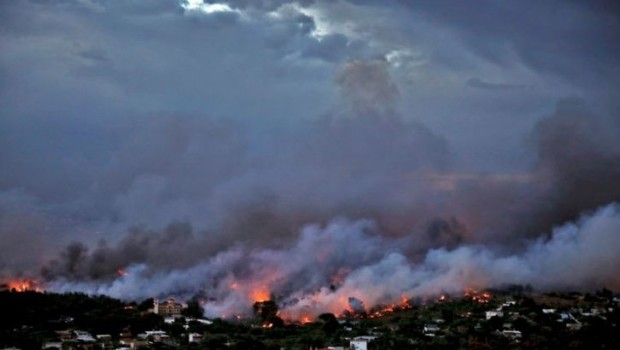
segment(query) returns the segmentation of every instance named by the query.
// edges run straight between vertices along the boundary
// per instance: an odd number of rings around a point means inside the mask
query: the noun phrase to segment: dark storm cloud
[[[549,72],[573,82],[577,79],[586,82],[592,87],[603,82],[617,81],[620,76],[616,59],[620,54],[620,18],[618,8],[612,1],[592,2],[561,2],[557,1],[535,2],[505,2],[483,1],[474,6],[464,3],[448,5],[446,1],[422,2],[399,1],[404,6],[410,8],[412,12],[419,12],[427,15],[449,27],[455,28],[469,47],[482,57],[497,65],[504,66],[511,64],[510,54],[514,52],[521,61],[542,73]]]

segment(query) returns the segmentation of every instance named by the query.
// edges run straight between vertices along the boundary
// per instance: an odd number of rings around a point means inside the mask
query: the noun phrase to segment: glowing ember
[[[468,298],[475,302],[482,303],[480,304],[485,304],[489,302],[492,297],[491,293],[484,291],[486,292],[479,292],[470,288],[469,288],[465,290],[464,295],[465,298]]]

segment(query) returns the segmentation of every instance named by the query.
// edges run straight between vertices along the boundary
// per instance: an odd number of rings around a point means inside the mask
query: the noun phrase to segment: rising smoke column
[[[250,312],[252,302],[272,297],[280,303],[283,315],[293,320],[327,311],[339,314],[344,310],[366,308],[411,297],[512,283],[528,283],[538,288],[578,288],[599,285],[618,286],[614,270],[589,268],[601,264],[592,254],[601,240],[611,252],[619,251],[613,233],[617,231],[617,210],[614,205],[552,232],[551,228],[618,199],[613,180],[616,171],[617,139],[605,136],[599,119],[589,114],[580,102],[560,102],[554,114],[542,120],[532,134],[538,158],[530,173],[477,175],[460,172],[451,164],[447,141],[419,123],[409,121],[397,113],[398,91],[390,79],[387,63],[383,60],[351,61],[337,75],[335,82],[341,90],[344,102],[336,111],[301,130],[274,135],[269,144],[257,148],[242,126],[217,120],[170,116],[156,117],[132,131],[117,155],[98,176],[94,190],[122,221],[145,225],[152,219],[160,225],[181,217],[201,227],[175,222],[164,229],[134,228],[124,237],[92,244],[76,242],[69,245],[41,271],[52,290],[102,293],[126,299],[173,295],[188,297],[200,295],[208,300],[207,315],[229,317]],[[561,273],[561,266],[572,266],[581,273],[571,277]],[[566,137],[572,141],[566,153],[561,144]],[[568,279],[546,278],[550,273]],[[589,254],[571,254],[582,249]]]

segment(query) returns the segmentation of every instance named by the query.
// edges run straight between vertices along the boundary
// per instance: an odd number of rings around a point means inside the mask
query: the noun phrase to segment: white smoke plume
[[[250,250],[239,248],[224,251],[190,268],[164,271],[154,270],[143,264],[129,266],[125,275],[108,282],[53,282],[49,287],[55,291],[77,291],[133,299],[170,295],[185,296],[200,295],[206,299],[206,315],[212,317],[232,317],[236,315],[249,315],[253,302],[273,298],[280,304],[282,315],[287,320],[299,320],[305,317],[315,317],[324,312],[341,314],[347,310],[359,311],[379,305],[399,302],[402,298],[431,297],[443,293],[459,293],[468,288],[480,289],[504,286],[510,284],[527,284],[539,290],[559,289],[591,289],[603,287],[619,288],[620,244],[620,205],[610,204],[576,221],[555,228],[547,239],[540,238],[529,243],[525,249],[515,254],[502,254],[482,245],[465,245],[449,250],[443,248],[430,250],[421,261],[413,261],[407,257],[403,247],[413,242],[382,237],[373,222],[337,220],[324,227],[313,225],[305,227],[300,233],[297,241],[290,247],[273,250]]]

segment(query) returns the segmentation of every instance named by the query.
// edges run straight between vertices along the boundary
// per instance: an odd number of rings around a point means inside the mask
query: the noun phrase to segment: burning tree
[[[253,309],[256,316],[262,323],[263,327],[269,328],[278,326],[282,326],[284,323],[282,319],[278,315],[278,307],[276,303],[272,300],[267,300],[263,301],[258,301],[253,304]]]

